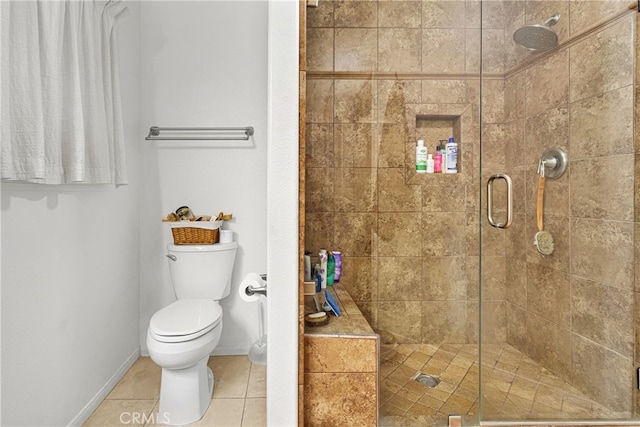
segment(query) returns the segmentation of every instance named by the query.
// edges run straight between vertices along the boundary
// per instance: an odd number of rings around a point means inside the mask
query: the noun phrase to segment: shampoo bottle
[[[447,153],[446,148],[447,140],[440,140],[439,151],[442,156],[442,162],[441,171],[442,173],[446,173],[447,169]]]
[[[335,258],[332,252],[330,252],[332,251],[328,252],[327,269],[327,286],[332,286],[334,285],[335,277],[335,267],[336,265]]]
[[[426,173],[427,164],[426,166],[427,158],[427,149],[424,145],[424,140],[418,140],[416,147],[416,163],[415,165],[417,173]]]
[[[326,249],[320,249],[319,253],[320,269],[320,273],[322,281],[321,280],[321,284],[323,291],[326,287],[327,283],[327,265],[328,257]]]
[[[446,145],[446,173],[458,173],[457,166],[457,162],[458,144],[455,142],[453,137],[451,137]]]
[[[305,250],[304,255],[304,282],[308,282],[312,281],[311,260],[311,252]]]
[[[439,144],[436,148],[436,152],[434,156],[434,173],[441,173],[442,171],[442,160],[441,147]]]
[[[432,154],[428,154],[427,161],[427,167],[426,172],[429,173],[434,173],[434,160],[432,156]]]
[[[342,270],[342,259],[341,252],[337,251],[333,251],[333,253],[335,261],[335,267],[334,280],[335,282],[339,282],[341,276]]]

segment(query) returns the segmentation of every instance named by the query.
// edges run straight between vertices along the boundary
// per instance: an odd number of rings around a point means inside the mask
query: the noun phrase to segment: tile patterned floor
[[[479,377],[477,345],[452,345],[400,344],[402,345],[381,345],[380,380],[380,426],[447,426],[449,413],[463,415],[463,425],[478,425],[478,387]],[[611,419],[628,417],[628,414],[615,414],[591,400],[514,348],[508,345],[483,346],[483,419],[493,421],[563,419]],[[418,371],[437,377],[441,382],[434,388],[430,388],[411,379]]]
[[[191,425],[212,427],[217,426],[231,427],[266,426],[266,366],[252,364],[246,356],[214,356],[209,359],[208,366],[213,370],[215,381],[214,392],[209,409],[201,420]],[[153,426],[156,420],[154,414],[157,414],[160,388],[161,369],[148,357],[140,357],[83,426]]]

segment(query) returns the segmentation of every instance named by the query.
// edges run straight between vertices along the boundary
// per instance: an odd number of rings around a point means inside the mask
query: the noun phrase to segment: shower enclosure
[[[306,117],[305,248],[316,254],[321,246],[342,250],[344,270],[340,285],[346,288],[381,340],[379,425],[447,425],[450,414],[461,415],[463,425],[504,425],[558,422],[632,423],[639,418],[636,370],[640,363],[635,252],[637,235],[635,160],[637,13],[627,2],[608,1],[321,0],[317,8],[306,8]],[[567,168],[561,177],[546,179],[541,206],[545,229],[553,238],[553,253],[544,256],[533,246],[538,226],[539,165],[545,151],[556,147],[567,154]],[[422,138],[432,155],[439,141],[454,137],[458,147],[458,174],[416,174],[415,143]],[[544,26],[541,35],[552,38],[531,50],[515,43],[513,34]],[[501,225],[511,216],[511,226],[503,228],[489,226],[488,215]],[[487,196],[494,202],[488,213]]]

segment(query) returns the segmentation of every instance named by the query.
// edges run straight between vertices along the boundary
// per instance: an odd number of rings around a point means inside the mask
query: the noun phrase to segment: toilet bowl
[[[162,368],[161,389],[157,419],[159,423],[173,425],[189,424],[202,418],[210,403],[214,385],[213,373],[207,366],[208,358],[220,341],[223,315],[219,302],[229,295],[233,268],[238,242],[230,242],[207,245],[167,245],[169,268],[172,283],[177,300],[155,313],[150,320],[146,339],[147,349],[152,360]]]
[[[207,365],[209,356],[219,342],[222,330],[222,309],[216,301],[204,299],[186,299],[177,301],[155,313],[150,321],[146,341],[149,354],[152,360],[162,368],[161,391],[158,413],[158,420],[171,425],[183,425],[196,421],[202,417],[208,408],[212,395],[214,383],[213,373]]]

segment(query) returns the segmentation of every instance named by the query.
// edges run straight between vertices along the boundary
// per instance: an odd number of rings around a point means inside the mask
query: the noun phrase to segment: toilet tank
[[[178,299],[202,298],[216,300],[221,300],[229,295],[231,279],[237,247],[237,242],[209,245],[179,245],[169,244],[167,248],[169,257],[168,258],[170,273],[173,286]]]

